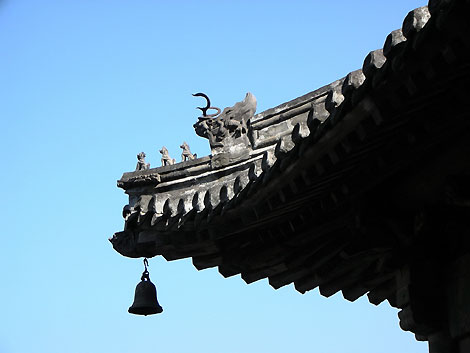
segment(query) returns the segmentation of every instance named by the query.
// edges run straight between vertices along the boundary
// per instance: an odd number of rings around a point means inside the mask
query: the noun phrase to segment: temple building
[[[416,340],[429,341],[429,352],[470,353],[470,0],[430,0],[428,5],[411,11],[404,20],[402,28],[387,35],[383,48],[368,53],[362,68],[328,85],[256,115],[256,97],[249,92],[243,101],[223,110],[212,107],[206,95],[197,94],[208,101],[194,126],[197,134],[210,140],[211,155],[197,158],[184,143],[182,161],[177,163],[162,149],[162,167],[150,169],[140,153],[136,171],[124,173],[118,184],[129,196],[129,203],[122,209],[126,225],[110,239],[115,250],[126,257],[153,257],[161,254],[167,261],[190,257],[198,270],[216,266],[224,277],[240,274],[247,284],[267,277],[274,289],[293,283],[301,294],[318,287],[321,294],[328,297],[340,291],[346,300],[353,301],[366,294],[375,306],[384,301],[397,308],[400,328],[415,334]]]

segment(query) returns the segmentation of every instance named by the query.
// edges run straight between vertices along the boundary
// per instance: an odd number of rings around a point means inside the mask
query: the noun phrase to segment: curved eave
[[[383,49],[371,52],[366,58],[362,69],[351,73],[339,84],[330,89],[320,104],[311,104],[306,123],[297,123],[290,134],[278,139],[275,148],[265,151],[258,163],[253,163],[242,176],[236,175],[219,190],[216,202],[210,197],[190,208],[168,208],[163,213],[134,212],[126,219],[126,229],[110,239],[117,252],[130,257],[163,255],[168,261],[190,256],[198,269],[217,266],[224,276],[239,274],[248,283],[267,277],[274,289],[293,282],[301,293],[319,286],[321,294],[328,296],[341,290],[346,299],[353,300],[368,292],[370,301],[376,305],[387,298],[394,305],[395,272],[407,258],[403,254],[403,246],[414,246],[411,239],[398,239],[392,228],[374,229],[374,222],[363,218],[359,211],[375,212],[363,203],[376,202],[379,208],[393,207],[403,213],[436,203],[447,175],[470,168],[466,159],[452,156],[469,153],[469,103],[465,96],[470,78],[470,34],[468,18],[470,13],[468,1],[448,1],[441,3],[432,1],[429,6],[411,11],[405,19],[402,29],[393,32],[387,37]],[[435,175],[426,186],[426,197],[412,186],[423,177],[423,170]],[[253,119],[253,124],[263,119]]]

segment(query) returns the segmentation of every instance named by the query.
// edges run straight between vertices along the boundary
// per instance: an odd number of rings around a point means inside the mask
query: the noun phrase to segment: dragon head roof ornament
[[[207,103],[205,107],[198,107],[197,109],[201,110],[203,114],[194,125],[197,135],[208,139],[210,144],[212,154],[214,155],[223,152],[227,152],[236,153],[246,148],[249,144],[247,123],[249,119],[253,117],[256,110],[257,102],[255,97],[252,93],[247,93],[244,100],[235,104],[234,106],[225,108],[222,112],[219,108],[211,106],[209,97],[203,93],[197,93],[192,96],[199,96],[205,98]],[[211,109],[217,111],[217,113],[208,115],[207,111]]]

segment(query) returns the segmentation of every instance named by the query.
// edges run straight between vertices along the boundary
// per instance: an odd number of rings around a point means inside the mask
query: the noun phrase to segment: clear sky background
[[[144,317],[127,314],[143,268],[141,260],[124,258],[113,250],[108,238],[123,229],[122,208],[127,202],[126,194],[115,186],[123,172],[135,170],[137,152],[145,151],[152,168],[160,165],[159,149],[165,144],[173,158],[179,159],[181,142],[186,141],[200,157],[209,154],[208,142],[195,134],[192,127],[199,114],[195,107],[203,103],[190,94],[201,91],[209,95],[214,105],[223,108],[243,99],[248,90],[258,98],[258,113],[316,89],[360,68],[369,51],[382,47],[388,33],[400,27],[408,11],[427,4],[424,0],[367,1],[219,1],[19,0],[0,0],[0,138],[2,199],[0,209],[1,242],[0,251],[0,353],[213,352],[222,353],[304,352],[427,353],[427,343],[416,342],[413,334],[400,330],[396,310],[386,302],[375,308],[365,296],[350,304],[340,293],[325,299],[315,289],[301,296],[292,285],[274,291],[265,279],[247,286],[238,275],[225,280],[214,268],[198,272],[189,259],[170,262],[158,257],[150,260],[150,275],[157,288],[164,314]]]

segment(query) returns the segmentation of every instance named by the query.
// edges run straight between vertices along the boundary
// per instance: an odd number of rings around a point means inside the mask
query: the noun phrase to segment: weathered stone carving
[[[185,142],[182,143],[184,144],[180,145],[180,147],[183,150],[181,155],[183,163],[184,161],[193,160],[197,158],[197,154],[193,154],[191,153],[189,145]]]
[[[197,94],[207,98],[207,107],[198,109],[202,110],[203,116],[198,118],[198,122],[194,124],[195,131],[200,136],[208,139],[213,153],[227,152],[237,145],[242,145],[246,148],[249,143],[247,135],[247,121],[255,114],[257,103],[255,96],[248,92],[244,100],[235,104],[233,107],[227,107],[216,117],[206,115],[207,109],[218,109],[210,106],[210,102],[206,95]]]
[[[150,168],[150,164],[145,162],[145,158],[146,156],[144,152],[140,152],[137,156],[138,161],[136,167],[136,171],[142,170],[146,170]]]
[[[172,165],[175,164],[175,159],[172,159],[169,155],[169,153],[166,147],[164,145],[160,151],[158,151],[162,154],[161,163],[162,161],[162,166]]]

